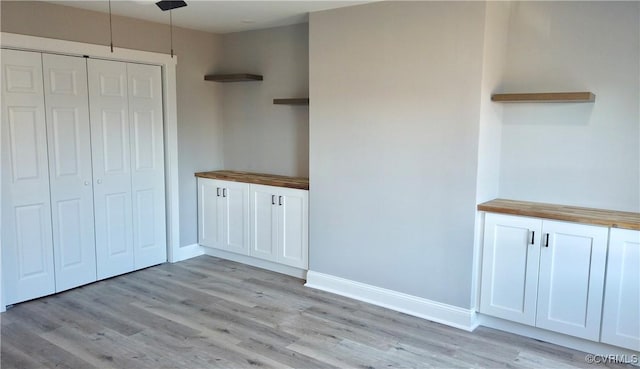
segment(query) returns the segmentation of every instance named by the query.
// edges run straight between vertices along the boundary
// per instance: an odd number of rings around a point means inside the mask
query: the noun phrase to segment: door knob
[[[97,183],[100,184],[102,183],[102,180],[101,179],[97,179]]]
[[[87,186],[90,184],[90,181],[84,181],[84,185]]]

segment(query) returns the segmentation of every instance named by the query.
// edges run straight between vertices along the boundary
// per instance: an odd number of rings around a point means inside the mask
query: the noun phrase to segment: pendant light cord
[[[174,55],[173,44],[173,34],[172,15],[172,10],[169,10],[170,18],[170,43],[171,53],[171,57],[172,59]]]
[[[108,1],[109,7],[109,19],[110,37],[110,46],[112,54],[114,52],[113,43],[112,24],[112,17],[111,4],[111,0]]]

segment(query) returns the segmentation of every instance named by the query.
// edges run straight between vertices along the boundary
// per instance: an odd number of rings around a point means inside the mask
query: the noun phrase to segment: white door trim
[[[167,247],[168,261],[175,262],[180,250],[179,219],[179,195],[177,125],[176,72],[177,57],[172,57],[167,54],[120,48],[114,48],[113,53],[108,46],[24,35],[4,32],[0,32],[0,47],[57,54],[71,55],[130,62],[142,63],[158,65],[162,67],[163,91],[163,99],[165,162],[165,186],[167,234]],[[5,307],[2,289],[2,279],[0,275],[0,311],[4,311]],[[0,218],[0,228],[2,223]]]

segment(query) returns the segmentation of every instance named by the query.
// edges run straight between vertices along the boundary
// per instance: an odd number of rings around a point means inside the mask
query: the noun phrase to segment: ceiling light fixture
[[[170,41],[171,57],[173,58],[174,54],[173,45],[173,33],[172,14],[172,10],[175,9],[187,6],[186,1],[172,1],[164,0],[156,2],[156,5],[163,11],[169,11],[170,21]]]
[[[160,9],[164,11],[171,10],[187,6],[186,2],[184,1],[172,1],[162,0],[164,1],[160,1],[156,2],[156,4]]]

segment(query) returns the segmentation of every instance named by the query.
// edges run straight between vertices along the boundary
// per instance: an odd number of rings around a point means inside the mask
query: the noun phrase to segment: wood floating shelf
[[[551,93],[512,93],[496,94],[492,95],[491,100],[495,102],[595,102],[595,95],[590,92],[553,92]]]
[[[273,99],[273,104],[290,105],[309,105],[309,98],[276,98],[278,99]]]
[[[222,82],[235,82],[258,81],[262,81],[264,76],[260,75],[242,73],[240,74],[223,74],[209,75],[205,75],[204,79],[207,81]]]

